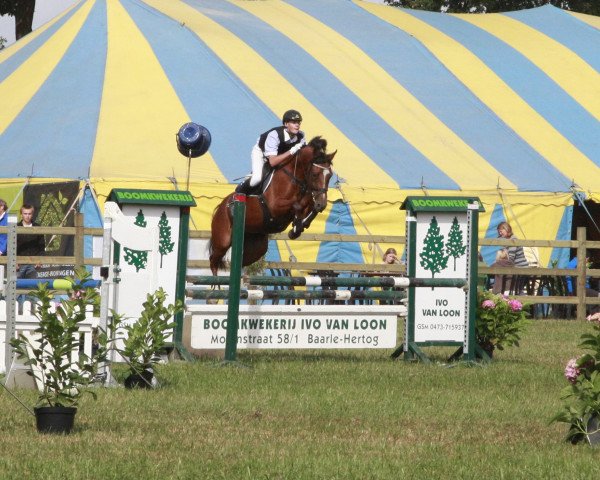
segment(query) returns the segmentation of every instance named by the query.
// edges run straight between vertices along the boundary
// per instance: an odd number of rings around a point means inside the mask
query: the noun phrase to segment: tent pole
[[[30,182],[30,177],[27,177],[26,181],[25,182],[19,191],[15,196],[12,201],[7,210],[7,215],[9,211],[10,212],[17,200],[19,196],[24,190]]]

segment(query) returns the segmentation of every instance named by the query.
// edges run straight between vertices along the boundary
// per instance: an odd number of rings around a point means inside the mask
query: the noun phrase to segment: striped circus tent
[[[83,0],[54,20],[0,53],[0,196],[11,200],[25,184],[78,178],[87,188],[83,197],[89,222],[99,222],[102,204],[113,187],[186,189],[188,161],[176,151],[175,132],[189,120],[209,128],[213,140],[209,153],[192,161],[189,184],[198,204],[192,216],[195,229],[208,229],[213,208],[250,169],[250,150],[260,133],[279,123],[282,112],[292,107],[302,112],[307,136],[322,135],[337,154],[327,210],[310,226],[313,233],[404,235],[404,213],[399,208],[406,195],[477,195],[486,210],[480,221],[480,236],[495,236],[497,222],[507,219],[521,239],[570,239],[574,196],[596,200],[600,197],[600,19],[547,6],[505,14],[453,15],[402,9],[361,1],[337,0]],[[301,242],[271,242],[269,259],[288,258],[291,252],[302,261],[379,262],[382,245],[325,243],[303,247]],[[568,251],[542,252],[542,264],[565,261]]]

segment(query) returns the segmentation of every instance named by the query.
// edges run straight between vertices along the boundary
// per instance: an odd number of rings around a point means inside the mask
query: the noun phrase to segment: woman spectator
[[[394,264],[399,263],[397,256],[397,252],[395,248],[388,248],[385,252],[382,258],[384,264]]]
[[[525,256],[524,251],[522,246],[508,246],[507,248],[509,261],[512,261],[515,267],[528,267],[529,264]],[[497,227],[498,237],[508,239],[518,239],[513,233],[511,226],[508,222],[500,222]]]
[[[494,277],[494,282],[492,288],[492,292],[495,294],[508,294],[510,290],[510,284],[512,280],[512,275],[496,274]],[[509,259],[508,251],[505,247],[501,249],[496,252],[496,261],[490,267],[513,267],[514,263]]]

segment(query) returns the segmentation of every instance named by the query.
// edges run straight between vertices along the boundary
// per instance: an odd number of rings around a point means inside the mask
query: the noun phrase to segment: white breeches
[[[262,150],[256,144],[252,150],[251,154],[252,172],[250,180],[250,185],[255,186],[259,184],[261,180],[263,168],[265,160]]]

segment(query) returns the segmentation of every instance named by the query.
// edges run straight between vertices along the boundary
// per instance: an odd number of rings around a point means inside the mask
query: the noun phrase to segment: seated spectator
[[[508,253],[508,257],[513,263],[515,267],[528,267],[529,263],[526,258],[523,247],[521,246],[509,246],[507,249]],[[508,239],[518,239],[513,233],[511,226],[508,222],[500,222],[497,227],[498,237]]]
[[[395,248],[388,248],[384,254],[382,259],[384,264],[395,264],[400,263],[397,256],[397,252]]]
[[[496,294],[508,294],[510,288],[510,284],[512,280],[512,275],[508,274],[496,274],[494,277],[494,282],[492,288],[492,292]],[[496,260],[490,267],[513,267],[515,266],[513,262],[509,257],[508,249],[502,248],[496,252]]]

